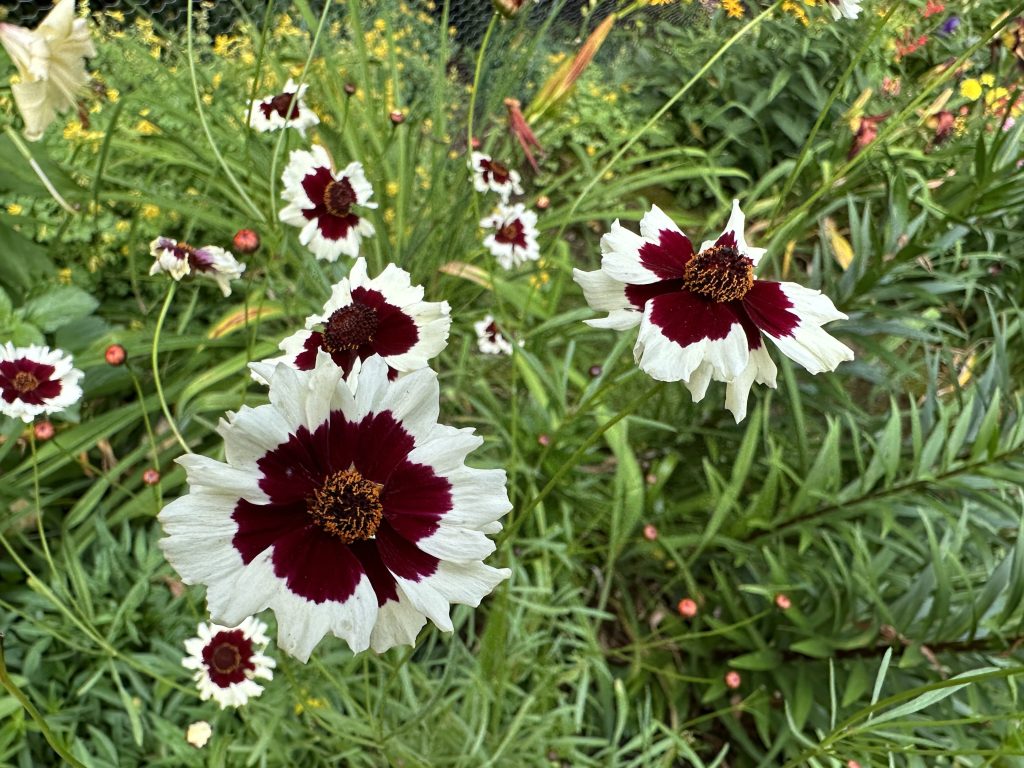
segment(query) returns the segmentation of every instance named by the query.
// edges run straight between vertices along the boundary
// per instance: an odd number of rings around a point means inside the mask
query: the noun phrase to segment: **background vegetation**
[[[870,3],[859,20],[832,24],[827,9],[795,0],[771,8],[658,5],[622,16],[575,88],[533,122],[544,152],[533,175],[506,127],[505,97],[519,98],[528,112],[542,86],[603,19],[557,1],[510,20],[457,28],[448,4],[350,0],[317,15],[303,0],[240,20],[229,35],[208,31],[198,7],[188,33],[110,12],[96,16],[95,86],[78,115],[29,150],[72,210],[57,205],[8,133],[0,139],[0,340],[62,346],[86,373],[82,406],[57,423],[56,437],[36,445],[22,423],[0,419],[0,606],[7,670],[62,743],[86,766],[386,765],[1013,766],[1024,756],[1020,699],[1024,605],[1024,425],[1021,421],[1024,161],[1013,103],[1021,83],[1019,8],[964,2],[955,31],[935,2]],[[159,508],[186,488],[149,365],[167,278],[149,276],[148,242],[157,235],[227,246],[237,228],[255,228],[264,242],[229,300],[202,282],[178,290],[161,336],[158,365],[174,419],[194,451],[219,456],[214,426],[225,411],[266,399],[245,371],[320,306],[348,266],[318,264],[278,220],[281,169],[289,149],[305,145],[295,133],[255,134],[244,125],[248,99],[270,93],[290,76],[310,82],[309,101],[324,121],[315,134],[339,158],[362,160],[375,191],[377,236],[363,245],[373,273],[393,261],[453,308],[453,336],[439,360],[443,419],[485,436],[477,464],[507,468],[513,509],[492,562],[515,572],[478,610],[456,609],[453,636],[425,629],[416,648],[354,657],[332,638],[304,666],[276,652],[278,672],[262,697],[235,713],[200,701],[180,663],[184,641],[206,617],[202,589],[184,589],[157,549]],[[756,389],[747,421],[736,427],[716,388],[697,406],[680,385],[654,385],[633,367],[631,335],[593,329],[570,268],[596,266],[599,238],[615,217],[633,223],[656,202],[699,241],[720,231],[734,195],[745,204],[751,242],[770,248],[761,272],[823,289],[851,319],[829,329],[858,353],[834,374],[811,377],[778,354],[779,390]],[[473,193],[465,165],[470,134],[525,173],[528,204],[541,210],[542,260],[509,273],[497,271],[476,227],[488,204]],[[13,695],[0,695],[0,764],[23,767],[58,764],[39,727]],[[511,357],[480,356],[471,324],[489,312],[521,345]],[[213,723],[212,743],[200,752],[184,742],[184,727],[201,718]],[[111,342],[129,351],[122,369],[103,362]],[[882,116],[873,142],[865,143],[864,117]],[[963,82],[992,76],[976,100]],[[676,609],[683,597],[699,607],[689,619]],[[152,467],[162,474],[154,487],[141,478]]]

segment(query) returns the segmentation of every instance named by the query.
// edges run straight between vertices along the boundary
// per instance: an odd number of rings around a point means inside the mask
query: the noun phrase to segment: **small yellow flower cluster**
[[[781,7],[784,12],[793,16],[805,27],[809,26],[809,19],[804,7],[794,0],[784,0]]]
[[[745,14],[743,6],[740,0],[721,0],[721,6],[729,18],[743,18]]]
[[[995,83],[994,75],[986,73],[979,78],[971,78],[963,80],[960,84],[960,95],[965,98],[971,101],[975,101],[981,97],[985,86],[991,88]]]

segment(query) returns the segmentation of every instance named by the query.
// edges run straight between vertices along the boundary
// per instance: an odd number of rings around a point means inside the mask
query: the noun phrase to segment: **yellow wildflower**
[[[960,87],[960,95],[972,101],[978,100],[982,93],[982,87],[980,82],[976,79],[971,78],[961,82]]]
[[[153,204],[144,204],[141,210],[141,215],[147,219],[154,219],[160,216],[161,212],[160,208]]]
[[[733,18],[744,18],[744,10],[740,0],[721,0],[721,7],[725,10],[728,17]]]
[[[70,285],[72,282],[72,270],[69,268],[63,268],[58,270],[57,277],[59,283],[66,285]]]
[[[9,214],[15,216],[21,215],[24,210],[23,206],[16,202],[12,202],[7,205],[6,209]]]
[[[386,192],[388,196],[394,197],[398,195],[399,189],[399,184],[395,181],[389,181],[386,186]]]

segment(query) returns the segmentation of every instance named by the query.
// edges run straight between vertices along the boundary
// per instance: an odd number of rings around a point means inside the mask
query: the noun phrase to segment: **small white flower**
[[[30,346],[26,348],[17,348],[8,342],[0,347],[0,413],[29,422],[39,415],[56,413],[64,410],[78,401],[83,393],[78,383],[84,373],[73,367],[73,358],[60,350],[51,350],[45,346]]]
[[[410,274],[390,263],[376,278],[369,279],[365,259],[361,257],[356,260],[348,276],[333,286],[331,298],[325,304],[321,314],[308,316],[305,329],[285,338],[278,347],[286,354],[262,362],[273,365],[280,362],[300,370],[313,370],[320,352],[327,353],[348,377],[361,362],[375,355],[381,356],[393,373],[413,371],[424,367],[446,347],[451,323],[450,308],[447,302],[424,302],[424,288],[411,284]],[[253,370],[253,377],[262,382],[267,379],[261,368]]]
[[[241,277],[246,268],[244,264],[238,262],[230,252],[215,246],[205,246],[197,248],[185,243],[161,236],[153,240],[150,245],[150,251],[155,260],[148,274],[168,273],[176,282],[192,274],[207,276],[215,281],[225,297],[231,294],[230,281]]]
[[[275,611],[279,648],[305,662],[325,634],[344,639],[353,652],[412,644],[428,618],[444,632],[454,631],[449,608],[454,603],[476,606],[511,572],[483,564],[496,546],[487,536],[501,530],[500,520],[510,509],[503,470],[469,468],[464,461],[483,441],[470,430],[440,425],[438,375],[426,367],[391,382],[386,363],[377,356],[364,362],[354,394],[329,356],[322,352],[314,370],[304,371],[277,364],[270,378],[269,404],[242,408],[219,425],[225,441],[225,463],[192,453],[178,459],[188,474],[189,493],[164,507],[158,516],[166,534],[159,544],[186,584],[205,584],[208,607],[215,620],[231,623],[265,607]]]
[[[281,93],[250,103],[249,125],[258,131],[263,132],[279,130],[287,126],[295,128],[303,138],[307,129],[319,123],[319,118],[305,103],[304,96],[309,84],[304,84],[300,87],[289,77]]]
[[[270,639],[265,634],[267,627],[263,622],[251,616],[246,618],[236,627],[227,627],[214,624],[199,623],[196,636],[185,641],[185,648],[189,655],[181,661],[184,667],[195,671],[193,676],[202,700],[214,699],[222,708],[243,706],[252,698],[260,696],[264,687],[256,682],[257,678],[269,681],[273,678],[274,660],[263,653]]]
[[[480,227],[496,229],[495,233],[487,236],[483,244],[495,257],[502,268],[507,270],[531,260],[536,261],[540,256],[536,213],[526,209],[523,204],[507,205],[500,203],[493,214],[481,220]]]
[[[503,203],[507,203],[509,197],[513,192],[520,195],[524,192],[520,184],[521,178],[519,173],[496,161],[486,154],[478,152],[472,152],[470,166],[473,171],[474,188],[479,192],[493,191],[499,194]]]
[[[501,354],[508,355],[512,354],[512,346],[505,338],[491,315],[487,314],[482,320],[474,323],[474,329],[477,335],[478,348],[481,353],[497,355]]]
[[[55,120],[57,115],[75,106],[78,95],[88,84],[89,76],[85,68],[85,58],[96,56],[96,50],[89,37],[86,20],[75,16],[75,0],[60,0],[35,30],[29,30],[15,25],[0,23],[0,41],[17,67],[20,81],[11,86],[15,102],[25,121],[24,133],[27,139],[34,141],[41,138],[47,126]]]
[[[192,746],[198,749],[205,747],[212,735],[212,728],[209,722],[201,720],[190,724],[187,729],[186,734],[186,741]]]
[[[313,145],[311,151],[293,150],[282,176],[283,187],[282,198],[288,203],[279,213],[280,221],[302,228],[298,239],[311,250],[318,259],[333,262],[342,254],[355,258],[359,255],[360,244],[363,238],[373,236],[375,232],[374,225],[358,213],[359,208],[374,209],[378,203],[368,201],[374,192],[366,178],[361,163],[353,162],[340,172],[334,171],[331,160],[326,150],[321,145]]]
[[[861,11],[861,3],[864,0],[827,0],[833,19],[837,21],[842,18],[852,19],[856,19]]]

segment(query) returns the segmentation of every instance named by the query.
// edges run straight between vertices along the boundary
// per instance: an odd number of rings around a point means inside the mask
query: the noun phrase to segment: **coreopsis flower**
[[[303,138],[307,129],[320,123],[319,118],[305,103],[304,97],[309,84],[303,84],[300,88],[290,77],[280,93],[250,103],[248,124],[259,132],[275,131],[288,127],[295,128]]]
[[[150,245],[150,251],[155,260],[149,272],[150,275],[167,273],[177,282],[190,275],[206,276],[214,280],[225,297],[231,294],[230,281],[241,277],[246,268],[244,264],[238,262],[231,253],[219,247],[209,245],[196,248],[185,242],[181,242],[162,236],[153,240]]]
[[[864,0],[826,0],[834,20],[838,21],[840,18],[856,19],[861,11],[861,4]]]
[[[366,179],[361,163],[353,162],[340,172],[334,171],[331,160],[326,150],[321,145],[313,145],[312,150],[293,150],[282,177],[284,187],[281,197],[289,203],[280,211],[279,217],[282,222],[302,228],[299,237],[300,243],[307,246],[318,259],[333,262],[342,254],[357,258],[362,238],[375,235],[374,225],[358,213],[360,209],[374,209],[378,203],[368,201],[373,193],[372,187]]]
[[[269,639],[266,635],[267,625],[250,615],[233,627],[202,623],[197,626],[197,637],[184,641],[188,656],[183,659],[182,665],[191,670],[202,700],[214,699],[222,708],[244,706],[250,698],[260,697],[264,687],[256,682],[257,678],[269,681],[273,678],[274,660],[264,654]]]
[[[495,257],[502,268],[507,270],[530,260],[537,261],[540,256],[536,213],[526,209],[524,204],[511,205],[499,204],[493,213],[479,222],[481,227],[495,229],[494,233],[486,237],[483,244]]]
[[[90,39],[86,20],[75,16],[75,0],[59,0],[35,30],[29,30],[12,24],[0,23],[0,42],[7,51],[18,70],[19,80],[11,86],[13,98],[25,122],[24,134],[28,140],[38,140],[58,115],[75,106],[77,97],[87,86],[89,79],[84,60],[97,54]]]
[[[73,357],[60,350],[36,345],[19,348],[8,342],[0,346],[0,413],[30,423],[36,416],[61,412],[75,403],[83,396],[78,382],[84,374],[73,366]]]
[[[488,314],[481,320],[473,324],[477,337],[478,348],[481,353],[497,355],[502,354],[511,356],[512,346],[505,338],[492,316]]]
[[[448,302],[424,302],[424,288],[412,285],[410,274],[390,263],[375,279],[368,278],[366,260],[361,257],[356,260],[348,276],[334,286],[321,314],[312,315],[306,319],[306,329],[289,336],[279,346],[285,355],[265,361],[271,363],[281,362],[300,370],[311,370],[316,364],[318,355],[322,350],[348,376],[359,362],[375,355],[381,356],[393,372],[409,372],[427,366],[429,359],[439,354],[447,344],[451,321]]]
[[[479,192],[493,191],[499,194],[503,203],[507,203],[510,194],[524,194],[519,173],[496,161],[486,154],[479,152],[472,152],[470,166],[473,172],[474,188]]]
[[[450,603],[476,605],[511,573],[482,563],[496,546],[486,535],[501,530],[500,520],[510,509],[503,470],[478,470],[465,465],[466,456],[483,442],[470,430],[438,425],[439,391],[437,375],[426,367],[391,382],[386,363],[376,356],[363,364],[354,393],[328,355],[322,353],[313,371],[301,371],[280,364],[268,371],[270,404],[242,408],[219,425],[225,444],[226,463],[190,453],[177,460],[186,469],[190,492],[164,508],[158,516],[167,535],[159,544],[186,584],[206,584],[208,606],[213,619],[230,625],[250,614],[270,607],[276,615],[279,647],[305,662],[318,642],[328,633],[343,639],[355,653],[371,647],[378,653],[400,644],[412,644],[428,617],[442,631],[452,631]]]
[[[766,335],[783,353],[813,373],[833,370],[840,362],[854,358],[851,350],[821,329],[823,323],[846,318],[823,293],[791,283],[755,279],[754,270],[765,249],[750,247],[744,237],[744,215],[736,201],[724,232],[716,240],[703,242],[698,251],[668,216],[655,206],[640,221],[640,236],[615,223],[602,240],[602,267],[593,273],[574,269],[574,280],[579,283],[592,310],[610,312],[607,318],[587,321],[591,326],[621,330],[640,325],[634,356],[641,369],[659,381],[684,381],[695,403],[702,399],[711,380],[726,382],[726,406],[738,422],[745,417],[749,391],[754,381],[775,388],[777,370],[762,341]]]

